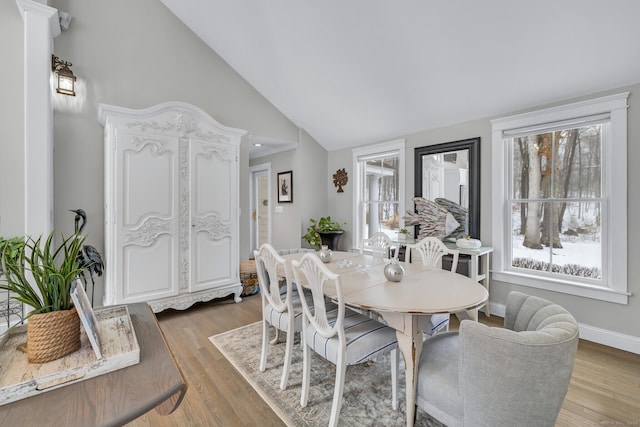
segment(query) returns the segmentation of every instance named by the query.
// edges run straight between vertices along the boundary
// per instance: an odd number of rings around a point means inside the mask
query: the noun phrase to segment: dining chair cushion
[[[430,323],[430,334],[428,335],[433,335],[441,329],[447,326],[448,323],[451,316],[447,313],[441,313],[439,314],[435,314],[431,316]]]
[[[397,347],[397,343],[395,330],[384,325],[366,316],[357,313],[349,309],[345,309],[344,326],[346,341],[345,364],[350,365],[362,363],[375,357],[380,354],[388,353],[392,349]],[[340,352],[338,348],[338,335],[327,339],[320,336],[314,328],[310,325],[306,332],[307,345],[332,363],[337,364],[337,357]],[[326,312],[330,326],[336,323],[338,308]]]
[[[289,327],[287,319],[288,315],[286,312],[280,312],[273,307],[270,303],[267,303],[263,309],[264,317],[268,323],[285,332],[289,332]],[[294,331],[300,331],[302,328],[302,312],[300,308],[294,315]],[[300,307],[300,298],[297,289],[292,289],[291,300],[293,307]],[[305,299],[309,305],[313,305],[313,301],[311,293],[305,293]],[[286,295],[286,287],[281,288],[281,295]]]

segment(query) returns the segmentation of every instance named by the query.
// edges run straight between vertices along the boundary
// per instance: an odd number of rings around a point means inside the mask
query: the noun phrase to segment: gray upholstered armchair
[[[435,418],[449,426],[520,426],[553,426],[557,417],[567,391],[573,368],[578,341],[578,325],[572,315],[563,308],[549,301],[517,292],[511,292],[508,296],[503,328],[494,328],[478,323],[466,320],[461,323],[459,333],[449,332],[436,335],[425,342],[418,369],[417,394],[417,405]]]

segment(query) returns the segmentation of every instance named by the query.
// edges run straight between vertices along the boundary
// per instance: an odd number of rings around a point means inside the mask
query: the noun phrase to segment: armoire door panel
[[[141,246],[137,244],[128,244],[123,247],[123,268],[122,287],[123,291],[122,300],[128,302],[134,302],[145,301],[177,295],[179,290],[177,286],[177,259],[176,246],[173,238],[167,234],[160,234],[150,246]]]
[[[231,266],[231,240],[228,236],[218,240],[212,239],[208,233],[204,232],[198,232],[195,237],[195,243],[196,249],[194,252],[196,256],[193,260],[193,276],[191,291],[207,289],[222,283],[228,283],[231,275],[230,264]]]
[[[233,260],[231,255],[235,250],[232,237],[233,231],[231,219],[235,213],[237,203],[235,195],[231,193],[231,188],[235,188],[235,175],[231,169],[236,167],[236,151],[227,145],[208,141],[192,140],[191,145],[191,181],[192,241],[191,252],[192,272],[190,289],[195,290],[202,290],[233,281],[235,277],[231,267]]]
[[[177,194],[176,182],[177,172],[177,141],[170,141],[166,138],[160,139],[148,138],[141,142],[142,138],[134,135],[128,135],[129,146],[122,150],[121,164],[123,169],[119,175],[123,178],[121,183],[122,199],[122,214],[121,218],[123,226],[131,226],[140,223],[145,216],[153,215],[168,218],[174,218]]]
[[[122,141],[118,174],[120,194],[116,217],[119,221],[116,236],[117,259],[122,262],[118,269],[122,283],[121,293],[118,297],[118,303],[136,302],[176,295],[179,291],[178,286],[178,241],[176,209],[178,198],[178,160],[178,142],[176,138],[150,136],[144,137],[134,134],[125,134]]]
[[[210,142],[194,141],[192,145],[192,187],[194,192],[193,207],[196,217],[204,214],[216,212],[222,220],[229,221],[235,214],[235,175],[234,171],[236,166],[235,152],[224,146]]]

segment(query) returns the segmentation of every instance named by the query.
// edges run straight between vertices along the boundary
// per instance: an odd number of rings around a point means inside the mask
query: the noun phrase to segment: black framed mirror
[[[415,166],[415,173],[414,192],[415,196],[435,201],[436,198],[444,198],[460,205],[468,210],[468,234],[473,238],[480,239],[480,137],[415,148],[414,154]]]

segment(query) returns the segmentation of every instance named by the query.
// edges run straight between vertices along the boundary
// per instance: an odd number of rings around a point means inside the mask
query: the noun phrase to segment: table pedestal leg
[[[403,356],[405,364],[406,388],[406,423],[407,427],[412,427],[414,422],[415,412],[415,403],[417,376],[417,368],[422,350],[422,332],[421,330],[411,336],[397,330],[397,336],[399,348]]]

